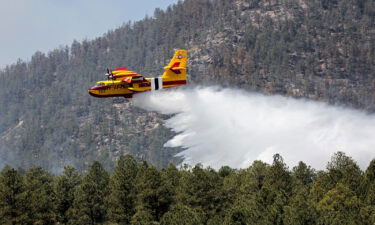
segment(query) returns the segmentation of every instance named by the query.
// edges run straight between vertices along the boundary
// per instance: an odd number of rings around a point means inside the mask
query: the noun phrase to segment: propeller
[[[107,76],[107,80],[109,80],[111,75],[112,75],[112,71],[109,70],[109,68],[107,68],[107,73],[105,75]]]

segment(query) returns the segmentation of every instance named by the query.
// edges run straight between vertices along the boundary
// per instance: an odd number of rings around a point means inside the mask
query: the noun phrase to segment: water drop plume
[[[288,165],[293,166],[297,165],[299,161],[303,161],[316,169],[324,169],[331,156],[339,150],[354,158],[362,168],[366,168],[375,155],[375,116],[360,111],[329,105],[324,103],[278,96],[269,96],[232,89],[224,89],[217,87],[195,87],[197,88],[174,89],[138,94],[133,100],[134,106],[172,116],[165,122],[165,126],[173,130],[177,134],[165,143],[165,147],[181,147],[185,149],[177,155],[184,157],[184,162],[193,165],[197,163],[216,168],[226,165],[236,168],[246,168],[255,160],[260,160],[271,163],[273,154],[280,153]]]

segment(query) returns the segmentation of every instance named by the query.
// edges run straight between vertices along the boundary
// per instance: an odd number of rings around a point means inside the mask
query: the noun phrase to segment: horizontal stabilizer
[[[179,70],[183,70],[187,69],[185,67],[181,67],[180,64],[180,62],[177,62],[175,63],[171,66],[164,67],[165,70],[169,69],[170,70],[176,74],[181,74],[181,71]]]

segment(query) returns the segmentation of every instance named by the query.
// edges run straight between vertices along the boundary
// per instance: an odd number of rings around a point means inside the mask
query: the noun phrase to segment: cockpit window
[[[95,85],[99,87],[105,86],[105,84],[100,82]]]

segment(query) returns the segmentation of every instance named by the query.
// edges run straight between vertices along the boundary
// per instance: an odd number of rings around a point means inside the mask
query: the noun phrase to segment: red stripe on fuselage
[[[185,80],[178,80],[174,81],[163,81],[163,86],[166,85],[182,85],[187,84],[187,81]],[[139,87],[150,87],[151,85],[151,83],[149,82],[147,83],[141,83],[140,82]]]
[[[150,87],[151,85],[151,83],[147,82],[149,83],[141,83],[140,82],[139,87]]]
[[[96,86],[94,87],[93,87],[89,90],[97,90],[108,89],[108,86]]]
[[[178,80],[174,81],[163,81],[163,86],[166,85],[182,85],[187,84],[187,81],[185,80]]]
[[[99,95],[89,92],[90,95],[94,97],[101,98],[115,97],[119,97],[132,98],[133,94],[120,94],[104,95]]]

